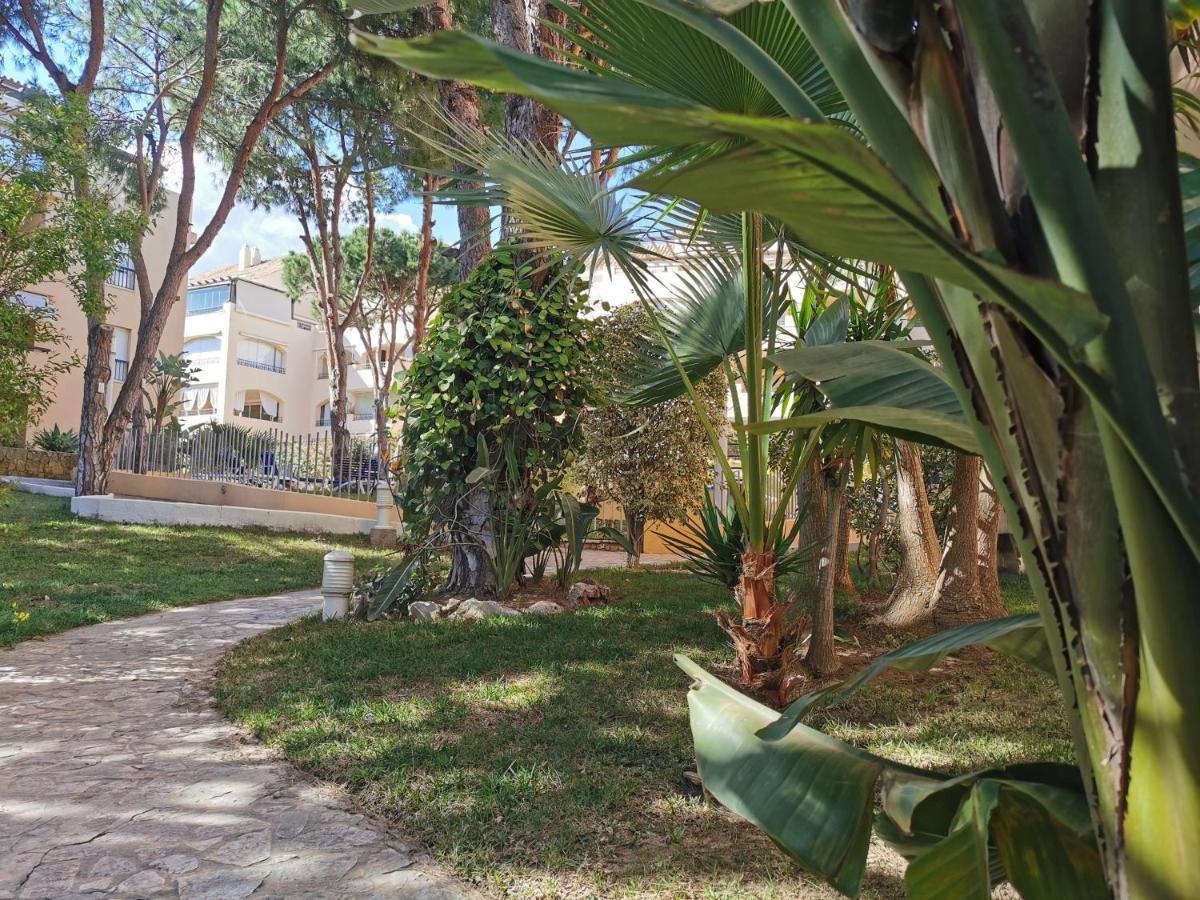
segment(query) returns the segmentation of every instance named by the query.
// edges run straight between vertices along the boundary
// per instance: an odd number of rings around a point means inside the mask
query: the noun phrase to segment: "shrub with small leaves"
[[[564,469],[576,438],[578,418],[592,392],[593,347],[582,314],[587,302],[585,285],[574,268],[557,256],[523,260],[517,250],[506,244],[499,247],[444,298],[420,352],[396,389],[396,399],[405,424],[402,453],[403,472],[397,496],[406,518],[437,518],[468,490],[467,477],[478,464],[477,448],[481,439],[494,450],[511,442],[524,483],[542,484]]]

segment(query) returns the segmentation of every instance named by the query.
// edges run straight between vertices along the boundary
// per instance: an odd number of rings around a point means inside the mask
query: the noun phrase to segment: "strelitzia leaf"
[[[706,789],[731,810],[765,830],[793,859],[826,879],[845,895],[857,894],[864,870],[873,818],[876,784],[889,762],[801,725],[780,741],[764,741],[755,735],[777,717],[777,713],[741,694],[679,654],[675,663],[695,680],[688,697],[694,743],[700,775]]]
[[[979,454],[978,441],[970,427],[960,418],[920,409],[908,409],[879,405],[858,405],[860,406],[833,407],[802,415],[745,426],[745,430],[752,434],[767,434],[785,430],[810,429],[833,422],[856,422],[873,426],[879,430],[914,442],[943,447],[970,454]]]
[[[1037,613],[995,619],[946,630],[877,657],[872,663],[845,681],[802,696],[787,707],[776,722],[758,734],[766,740],[777,740],[784,736],[814,710],[831,706],[841,702],[890,668],[912,671],[927,671],[951,654],[972,646],[983,646],[1027,663],[1051,675],[1054,669],[1043,625]]]

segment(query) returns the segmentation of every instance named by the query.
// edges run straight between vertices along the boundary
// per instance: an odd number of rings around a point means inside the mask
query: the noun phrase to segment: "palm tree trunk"
[[[998,577],[998,536],[1002,509],[1000,501],[986,468],[981,466],[979,487],[977,529],[978,551],[977,567],[980,602],[988,617],[1005,616],[1007,612]]]
[[[815,458],[807,464],[801,479],[801,509],[805,518],[800,530],[799,538],[801,547],[811,547],[808,557],[808,569],[815,572],[821,555],[820,545],[827,539],[828,499],[820,460]]]
[[[979,620],[989,617],[983,607],[979,590],[978,567],[978,507],[981,461],[978,456],[960,455],[956,458],[951,489],[951,508],[935,595],[933,614],[939,625],[957,625]]]
[[[936,538],[919,453],[913,445],[898,439],[896,443],[897,515],[897,534],[900,556],[900,564],[895,583],[885,608],[877,619],[878,623],[895,627],[910,627],[928,618],[933,605],[940,552]]]
[[[829,499],[825,527],[828,537],[822,546],[818,572],[817,594],[813,608],[811,638],[804,662],[816,676],[821,677],[837,671],[839,664],[835,650],[834,619],[838,561],[836,557],[843,515],[846,484],[845,464],[840,464],[826,478],[826,491]]]
[[[857,594],[857,589],[850,571],[848,545],[849,547],[850,520],[845,491],[843,489],[841,502],[842,506],[839,515],[839,525],[837,537],[837,545],[835,591],[852,597]]]

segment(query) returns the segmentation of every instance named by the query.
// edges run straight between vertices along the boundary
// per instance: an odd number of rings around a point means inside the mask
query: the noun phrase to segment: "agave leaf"
[[[802,696],[787,707],[777,721],[758,735],[767,740],[781,739],[812,710],[831,706],[841,702],[890,668],[912,671],[927,671],[951,654],[971,646],[984,646],[1027,663],[1053,676],[1054,669],[1043,627],[1038,614],[1026,614],[989,620],[942,631],[875,658],[870,664],[845,681]]]

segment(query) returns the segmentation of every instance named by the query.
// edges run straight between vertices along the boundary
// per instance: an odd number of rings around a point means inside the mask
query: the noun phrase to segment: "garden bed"
[[[834,894],[790,865],[763,834],[706,799],[696,782],[686,703],[687,679],[670,660],[682,652],[713,670],[728,665],[730,653],[710,614],[727,603],[727,593],[679,572],[613,570],[586,574],[612,587],[622,602],[551,617],[500,617],[479,621],[297,623],[244,644],[226,657],[215,688],[223,709],[311,773],[345,785],[360,804],[427,844],[442,863],[497,894],[531,897],[814,897]],[[904,762],[957,770],[1022,759],[1070,759],[1071,748],[1052,680],[1009,660],[982,653],[942,665],[930,674],[890,673],[848,702],[813,721],[833,734]],[[863,896],[902,896],[902,863],[889,850],[875,846]],[[849,617],[842,648],[861,656],[900,643],[892,636],[861,628]],[[1028,592],[1013,584],[1008,595],[1013,612],[1029,610]]]

